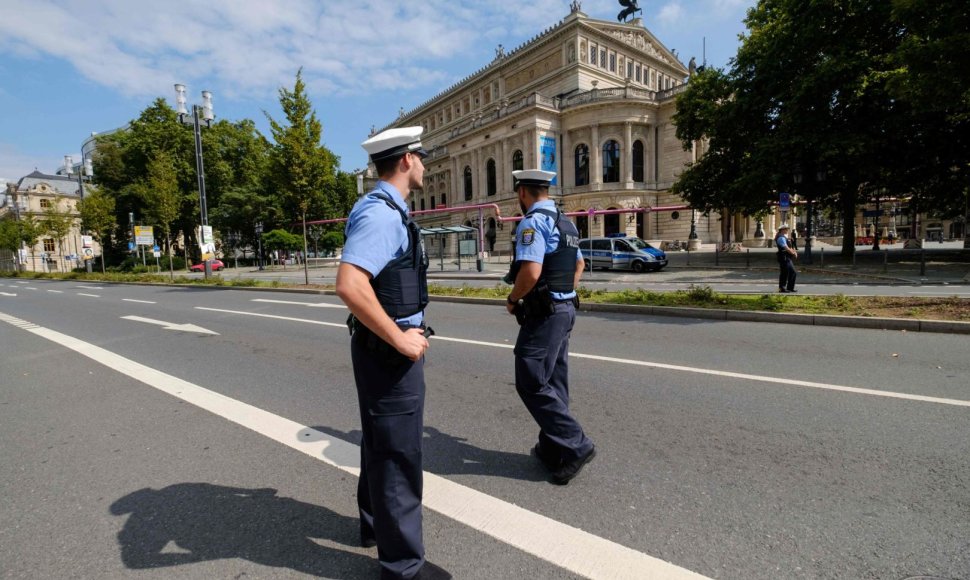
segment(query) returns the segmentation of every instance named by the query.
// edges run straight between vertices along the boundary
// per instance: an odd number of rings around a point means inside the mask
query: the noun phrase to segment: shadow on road
[[[478,475],[507,478],[525,481],[544,481],[548,476],[531,455],[483,449],[468,443],[467,439],[446,434],[433,427],[424,426],[423,467],[426,471],[440,475]],[[360,430],[345,432],[324,426],[314,426],[313,429],[356,445],[360,445],[362,434]]]
[[[377,564],[374,558],[352,552],[320,546],[314,539],[350,546],[358,546],[358,519],[341,515],[322,507],[279,496],[273,488],[249,489],[228,487],[202,483],[180,483],[156,490],[147,488],[136,491],[114,502],[109,509],[113,515],[130,514],[118,536],[123,564],[132,569],[144,569],[173,566],[223,559],[239,558],[263,565],[294,570],[305,574],[335,578],[370,578],[376,574]]]

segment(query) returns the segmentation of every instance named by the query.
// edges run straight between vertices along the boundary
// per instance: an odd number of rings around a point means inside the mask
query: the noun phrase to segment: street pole
[[[874,230],[874,240],[872,250],[875,251],[880,251],[879,238],[880,240],[879,224],[880,204],[881,192],[877,191],[876,200],[876,210]]]
[[[185,86],[181,84],[176,84],[178,118],[181,123],[193,125],[196,158],[196,162],[200,202],[200,219],[202,228],[208,227],[206,197],[204,175],[204,166],[202,152],[201,124],[204,120],[206,127],[211,127],[211,122],[214,118],[211,101],[211,92],[202,90],[203,106],[192,105],[192,122],[187,120],[188,111],[186,107]],[[200,249],[202,250],[204,278],[208,279],[212,274],[211,261],[205,258],[204,229],[200,229]]]

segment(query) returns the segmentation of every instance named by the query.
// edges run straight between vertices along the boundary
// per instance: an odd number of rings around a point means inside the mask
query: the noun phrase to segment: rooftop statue
[[[638,11],[642,13],[642,9],[638,5],[637,0],[619,0],[620,5],[625,8],[619,13],[617,18],[619,22],[625,22],[631,15],[635,15]]]

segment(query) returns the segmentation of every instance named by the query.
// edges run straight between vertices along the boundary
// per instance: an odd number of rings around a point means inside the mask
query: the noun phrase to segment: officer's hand
[[[510,314],[514,315],[516,306],[512,304],[507,302],[506,304],[507,312]]]
[[[419,328],[412,328],[400,334],[395,347],[400,353],[412,361],[416,362],[422,358],[429,347],[429,343],[423,334],[423,330]]]

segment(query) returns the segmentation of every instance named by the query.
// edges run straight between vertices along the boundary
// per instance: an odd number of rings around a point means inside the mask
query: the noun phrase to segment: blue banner
[[[556,136],[544,135],[540,137],[540,150],[541,164],[540,169],[546,171],[555,172],[557,176],[551,181],[551,185],[557,185],[558,173],[557,166],[557,153]]]

